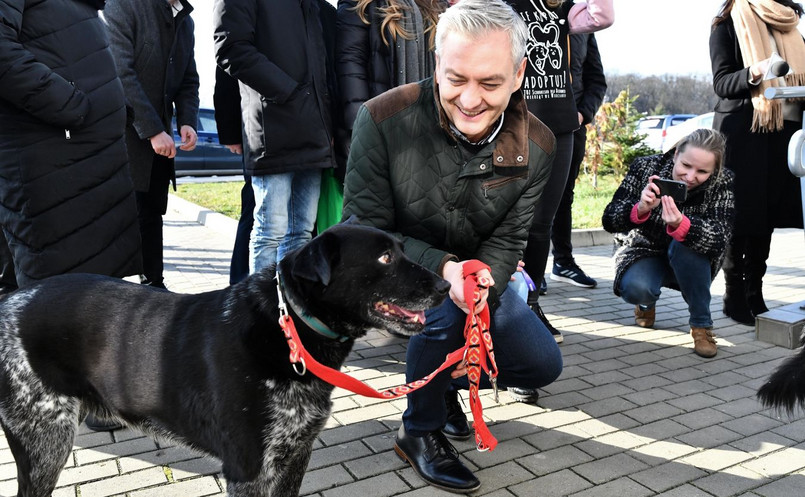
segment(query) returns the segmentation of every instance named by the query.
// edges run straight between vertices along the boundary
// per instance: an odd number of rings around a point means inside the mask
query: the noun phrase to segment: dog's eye
[[[382,264],[390,264],[392,261],[392,255],[388,252],[386,252],[378,258],[378,261]]]

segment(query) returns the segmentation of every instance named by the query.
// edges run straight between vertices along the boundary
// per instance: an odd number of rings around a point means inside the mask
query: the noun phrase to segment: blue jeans
[[[619,290],[622,298],[630,304],[641,305],[649,308],[653,307],[660,296],[662,287],[677,286],[688,305],[690,314],[689,325],[697,327],[709,327],[713,325],[710,312],[711,267],[709,257],[699,253],[674,240],[670,244],[665,257],[647,257],[632,264],[625,272],[621,280]]]
[[[264,268],[274,268],[279,260],[287,253],[301,246],[311,239],[317,212],[321,180],[321,169],[310,170],[270,175],[253,176],[251,181],[255,199],[254,222],[250,243],[251,272],[255,273]]]
[[[508,288],[500,297],[500,306],[493,315],[490,326],[497,365],[499,369],[498,385],[532,389],[551,384],[562,372],[562,355],[553,337],[522,298]],[[467,315],[448,298],[443,304],[426,312],[426,327],[424,332],[410,339],[407,351],[407,366],[406,377],[409,382],[421,378],[438,368],[449,353],[463,346],[465,342],[463,330]],[[451,381],[450,371],[445,371],[432,379],[428,385],[408,395],[408,407],[402,416],[406,431],[413,436],[422,436],[429,432],[441,429],[446,420],[444,394],[452,384],[458,388],[468,388],[467,376]],[[482,373],[481,388],[491,388],[488,377]]]

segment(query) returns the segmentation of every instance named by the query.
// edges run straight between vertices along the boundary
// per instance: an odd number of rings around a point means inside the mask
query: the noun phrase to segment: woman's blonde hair
[[[401,22],[405,14],[406,7],[402,5],[396,0],[385,0],[386,5],[377,9],[382,17],[380,30],[382,39],[387,46],[398,37],[410,40],[415,37],[416,33],[409,33],[402,27]],[[424,34],[428,40],[430,50],[434,50],[435,42],[435,29],[439,16],[446,8],[448,2],[440,0],[415,0],[416,5],[420,9],[425,27]],[[377,0],[357,0],[355,10],[361,21],[368,25],[370,21],[366,15],[366,10],[370,3]],[[391,36],[392,40],[388,40],[386,35],[387,31]]]
[[[705,128],[695,130],[685,137],[682,138],[676,145],[676,154],[681,153],[689,146],[701,149],[710,152],[714,155],[715,163],[714,171],[711,176],[717,178],[720,174],[722,170],[726,147],[726,138],[721,132],[713,129]]]

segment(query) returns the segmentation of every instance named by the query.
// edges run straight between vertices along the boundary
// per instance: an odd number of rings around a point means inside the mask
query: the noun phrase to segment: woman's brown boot
[[[715,356],[717,352],[717,347],[715,337],[712,332],[712,328],[692,327],[690,332],[694,341],[694,352],[701,357],[710,358]]]

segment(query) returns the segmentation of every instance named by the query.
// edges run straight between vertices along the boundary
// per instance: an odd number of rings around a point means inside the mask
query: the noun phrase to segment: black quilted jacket
[[[615,267],[614,293],[619,296],[620,280],[627,269],[635,262],[646,257],[665,256],[673,237],[666,233],[666,225],[661,217],[661,208],[655,208],[647,221],[641,224],[631,223],[630,214],[650,176],[655,174],[664,179],[671,179],[674,149],[663,155],[655,155],[636,159],[630,167],[629,171],[604,211],[602,222],[605,230],[615,234]],[[683,244],[695,251],[708,256],[711,264],[711,278],[715,277],[723,261],[726,244],[731,235],[734,217],[733,173],[724,167],[718,177],[713,176],[700,186],[688,192],[687,200],[678,206],[681,212],[690,219],[691,226]]]
[[[126,114],[123,89],[115,68],[105,28],[94,7],[74,0],[0,0],[0,166],[0,224],[13,249],[18,283],[23,286],[48,276],[69,272],[83,272],[120,276],[136,274],[140,272],[139,237],[135,201],[128,166],[124,137]]]
[[[368,101],[359,111],[355,122],[345,184],[344,218],[355,214],[362,222],[395,234],[402,240],[409,257],[437,273],[450,254],[462,260],[476,258],[491,266],[498,292],[502,292],[522,255],[534,211],[534,206],[546,183],[554,157],[555,139],[547,127],[528,112],[519,91],[514,94],[505,113],[504,125],[497,138],[467,161],[460,147],[445,125],[446,119],[436,97],[433,79],[429,78],[421,82],[400,86]]]

